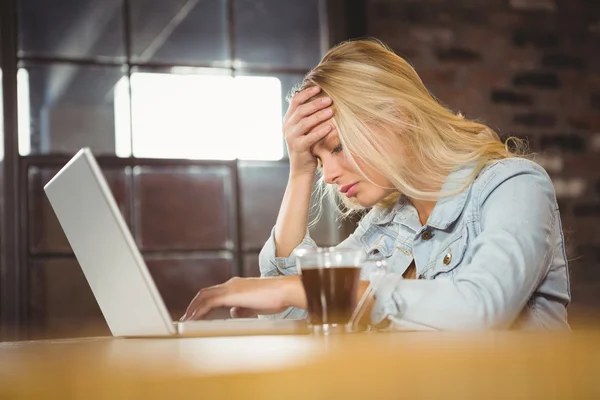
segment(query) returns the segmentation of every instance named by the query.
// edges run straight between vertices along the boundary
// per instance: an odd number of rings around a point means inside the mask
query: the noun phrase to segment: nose
[[[343,169],[340,164],[340,163],[336,161],[334,157],[333,157],[328,160],[323,162],[322,170],[324,182],[328,184],[334,184],[339,179],[342,174]]]

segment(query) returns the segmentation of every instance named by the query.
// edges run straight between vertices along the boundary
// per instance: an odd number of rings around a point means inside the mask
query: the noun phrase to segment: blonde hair
[[[334,121],[345,155],[352,165],[373,183],[358,166],[356,158],[378,171],[390,181],[398,192],[389,196],[376,206],[388,207],[397,201],[401,194],[417,200],[435,200],[458,193],[470,185],[482,168],[494,160],[523,155],[527,146],[518,138],[509,138],[505,145],[494,130],[482,123],[468,119],[442,105],[429,92],[411,65],[377,39],[346,41],[329,50],[318,65],[308,73],[297,91],[313,86],[319,86],[322,90],[316,97],[329,96],[333,101]],[[340,195],[334,185],[326,185],[321,177],[319,197],[330,197],[344,217],[363,209],[357,202]],[[441,193],[440,189],[453,169],[469,164],[474,166],[473,172],[459,188],[451,193]],[[402,154],[393,153],[402,148]]]

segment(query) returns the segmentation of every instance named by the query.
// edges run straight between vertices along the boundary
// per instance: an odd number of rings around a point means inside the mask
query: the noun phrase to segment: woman
[[[376,40],[345,42],[330,50],[317,67],[306,76],[300,92],[294,95],[284,121],[284,133],[289,151],[290,176],[276,224],[260,255],[261,278],[235,278],[224,284],[202,290],[191,303],[183,319],[199,319],[214,307],[230,306],[234,317],[256,313],[292,318],[303,317],[306,301],[292,253],[297,248],[316,246],[307,233],[309,205],[315,173],[320,170],[325,189],[340,206],[344,215],[370,209],[353,234],[339,246],[363,248],[368,254],[379,254],[386,258],[390,273],[378,287],[369,313],[372,325],[386,324],[392,329],[568,329],[566,308],[570,300],[568,269],[559,212],[552,183],[543,168],[523,157],[522,143],[514,138],[512,148],[502,143],[495,132],[486,125],[469,120],[439,104],[428,92],[415,71],[407,62]],[[358,297],[367,289],[368,281],[361,281]]]

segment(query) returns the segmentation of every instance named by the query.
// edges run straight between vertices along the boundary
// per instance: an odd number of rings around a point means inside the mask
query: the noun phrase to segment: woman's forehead
[[[311,152],[315,153],[314,152],[314,151],[327,146],[327,145],[331,143],[331,141],[337,139],[338,135],[337,131],[334,126],[332,131],[328,134],[316,142],[311,148]]]

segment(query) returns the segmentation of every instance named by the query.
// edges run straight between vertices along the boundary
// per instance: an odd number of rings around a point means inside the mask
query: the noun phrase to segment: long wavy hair
[[[310,99],[327,96],[333,99],[334,123],[347,158],[354,167],[373,183],[356,162],[357,158],[380,173],[390,181],[396,191],[376,206],[389,207],[402,195],[419,200],[435,200],[458,193],[470,185],[482,168],[495,160],[525,155],[526,143],[516,138],[509,138],[504,144],[495,131],[483,123],[468,119],[444,106],[429,92],[412,66],[377,39],[368,39],[343,42],[329,50],[317,66],[308,73],[303,81],[291,94],[315,85],[322,89],[318,95]],[[349,199],[339,194],[335,185],[326,185],[321,177],[317,190],[319,201],[324,197],[329,197],[345,217],[363,209],[354,199]],[[474,171],[459,188],[451,193],[441,193],[440,189],[452,170],[465,165],[474,165]],[[319,207],[317,220],[321,212]]]

